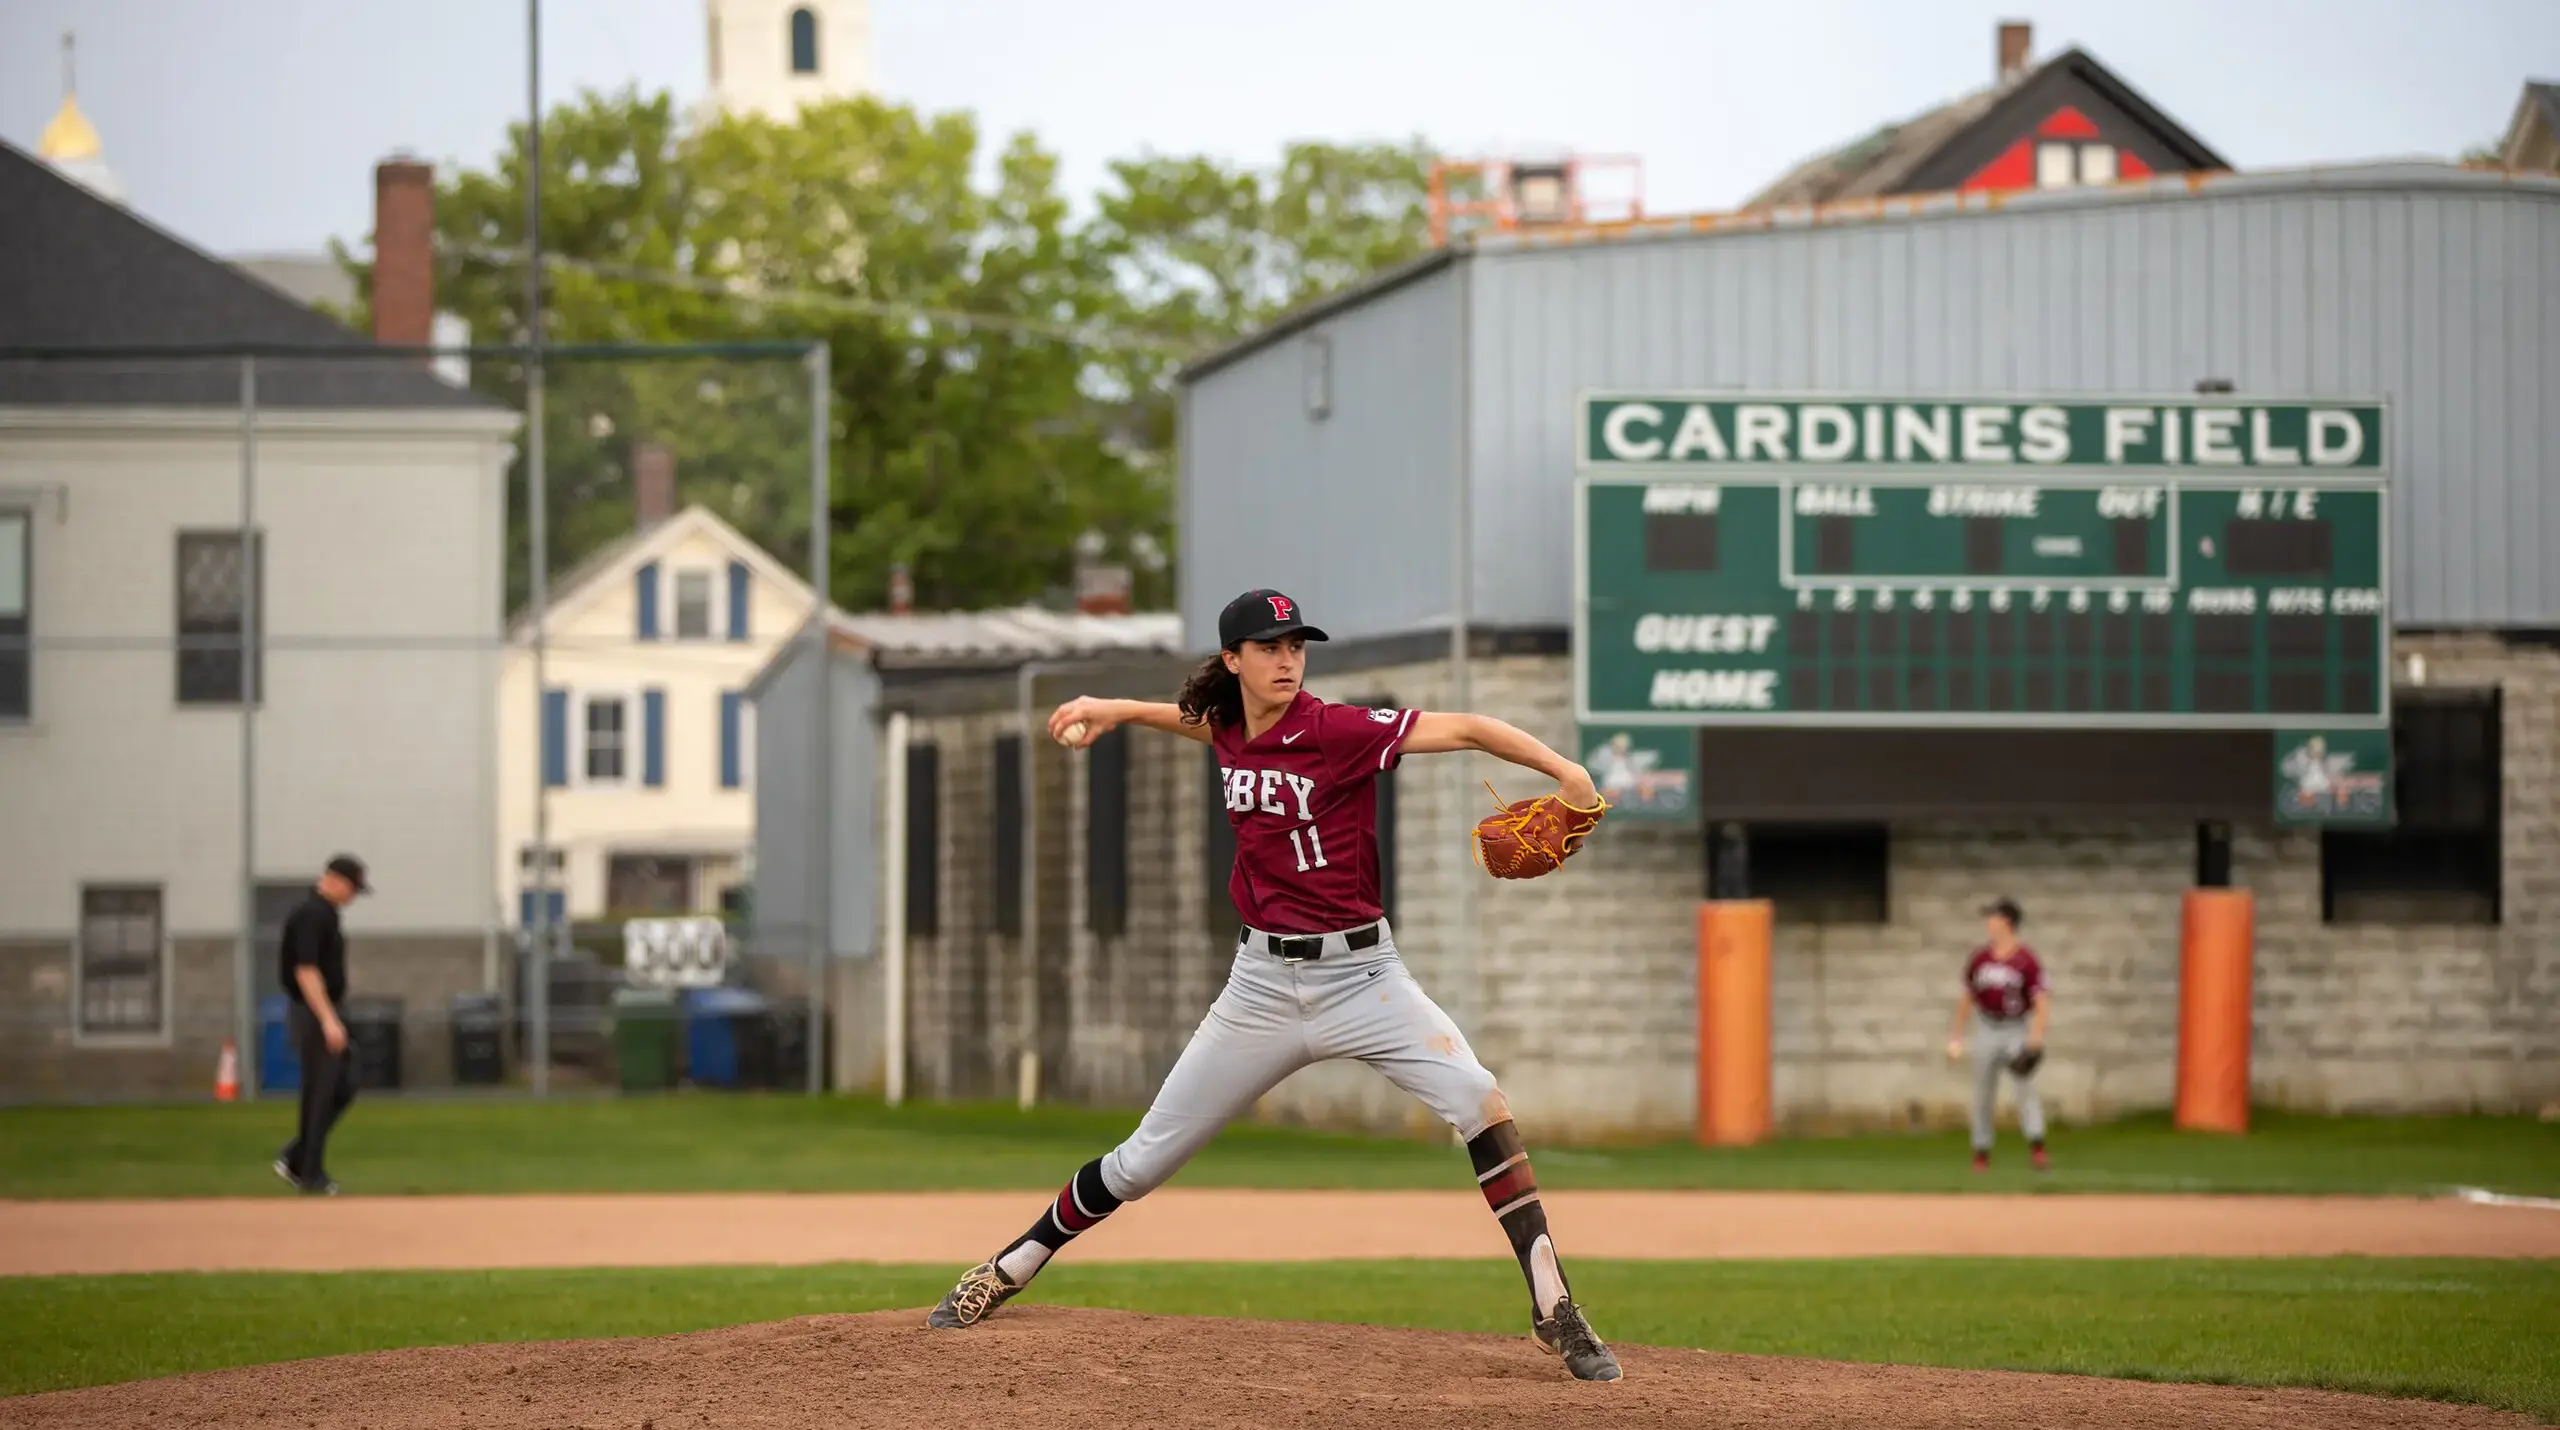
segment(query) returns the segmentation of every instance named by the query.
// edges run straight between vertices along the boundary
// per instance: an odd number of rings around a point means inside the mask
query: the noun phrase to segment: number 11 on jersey
[[[1288,836],[1297,856],[1297,871],[1305,872],[1312,868],[1328,867],[1317,829],[1312,823],[1300,829],[1293,829]],[[1310,864],[1309,846],[1312,846],[1313,858]]]

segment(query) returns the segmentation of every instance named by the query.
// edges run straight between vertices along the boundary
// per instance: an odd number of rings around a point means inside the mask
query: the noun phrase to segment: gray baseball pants
[[[1994,1144],[1994,1113],[2000,1078],[2010,1059],[2027,1047],[2031,1018],[2001,1021],[1986,1017],[1977,1011],[1974,1017],[1974,1035],[1971,1040],[1974,1069],[1974,1085],[1971,1124],[1971,1146],[1977,1152],[1988,1152]],[[2021,1131],[2030,1142],[2041,1141],[2045,1135],[2045,1118],[2032,1073],[2016,1077]]]
[[[1339,934],[1328,935],[1320,958],[1291,963],[1266,950],[1262,935],[1249,933],[1236,954],[1229,980],[1171,1070],[1137,1129],[1102,1159],[1101,1178],[1112,1195],[1133,1202],[1164,1184],[1226,1125],[1293,1072],[1322,1060],[1351,1059],[1366,1062],[1470,1140],[1511,1115],[1491,1073],[1478,1061],[1460,1030],[1407,971],[1382,920],[1378,944],[1350,951]]]

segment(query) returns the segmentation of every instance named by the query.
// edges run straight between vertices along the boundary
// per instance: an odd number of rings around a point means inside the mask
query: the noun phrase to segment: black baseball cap
[[[357,893],[371,893],[372,889],[368,881],[366,867],[362,861],[354,856],[342,854],[331,858],[325,867],[327,872],[345,879]]]
[[[1241,594],[1225,606],[1219,619],[1219,641],[1222,649],[1232,649],[1244,642],[1274,640],[1293,635],[1312,641],[1327,641],[1326,632],[1303,622],[1298,604],[1291,598],[1274,590],[1259,588]]]
[[[2023,913],[2018,903],[2008,897],[2001,897],[1982,907],[1981,914],[1986,917],[1996,915],[2003,918],[2013,929],[2023,926]]]

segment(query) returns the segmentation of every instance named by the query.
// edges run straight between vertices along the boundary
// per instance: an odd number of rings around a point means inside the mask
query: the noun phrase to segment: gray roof
[[[1095,656],[1177,654],[1181,649],[1181,619],[1174,613],[1099,615],[1020,607],[982,612],[830,614],[831,637],[839,649],[861,650],[892,659],[978,663]]]
[[[2543,135],[2542,147],[2547,151],[2555,138],[2560,138],[2560,82],[2529,80],[2525,85],[2501,146],[2503,163],[2509,167],[2523,167],[2537,126]]]
[[[1184,653],[1178,613],[1095,615],[1025,606],[978,612],[860,613],[831,609],[828,618],[830,647],[886,668],[966,670],[1009,669],[1029,661],[1165,657]],[[758,698],[777,673],[806,650],[806,639],[795,639],[782,646],[748,686],[749,698]]]
[[[280,291],[307,307],[329,306],[340,309],[351,308],[357,297],[356,283],[348,271],[333,258],[324,254],[246,254],[232,256],[228,261],[238,269]]]
[[[423,358],[389,355],[377,344],[70,181],[37,157],[0,142],[0,368],[0,405],[233,406],[240,397],[240,363],[213,353],[247,346],[269,350],[258,362],[259,405],[283,409],[494,409],[495,403],[434,377]],[[104,350],[104,360],[55,360],[53,354]]]
[[[1745,210],[1879,196],[1897,191],[1913,172],[1934,153],[1991,111],[2000,99],[2023,85],[2036,71],[2028,71],[2009,82],[1979,90],[1902,121],[1886,124],[1857,140],[1812,156],[1742,203]]]
[[[2226,161],[2087,53],[2074,47],[2004,82],[1968,94],[1896,124],[1888,124],[1856,140],[1808,159],[1742,204],[1744,210],[1826,203],[1910,192],[1928,162],[2013,97],[2030,102],[2028,92],[2051,77],[2059,84],[2074,76],[2196,169],[2229,169]]]

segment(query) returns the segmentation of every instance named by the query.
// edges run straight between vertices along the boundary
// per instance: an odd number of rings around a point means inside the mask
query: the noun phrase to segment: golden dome
[[[67,93],[58,112],[41,133],[38,150],[41,157],[54,162],[73,161],[98,157],[102,148],[100,137],[94,127],[78,107],[75,97]]]

